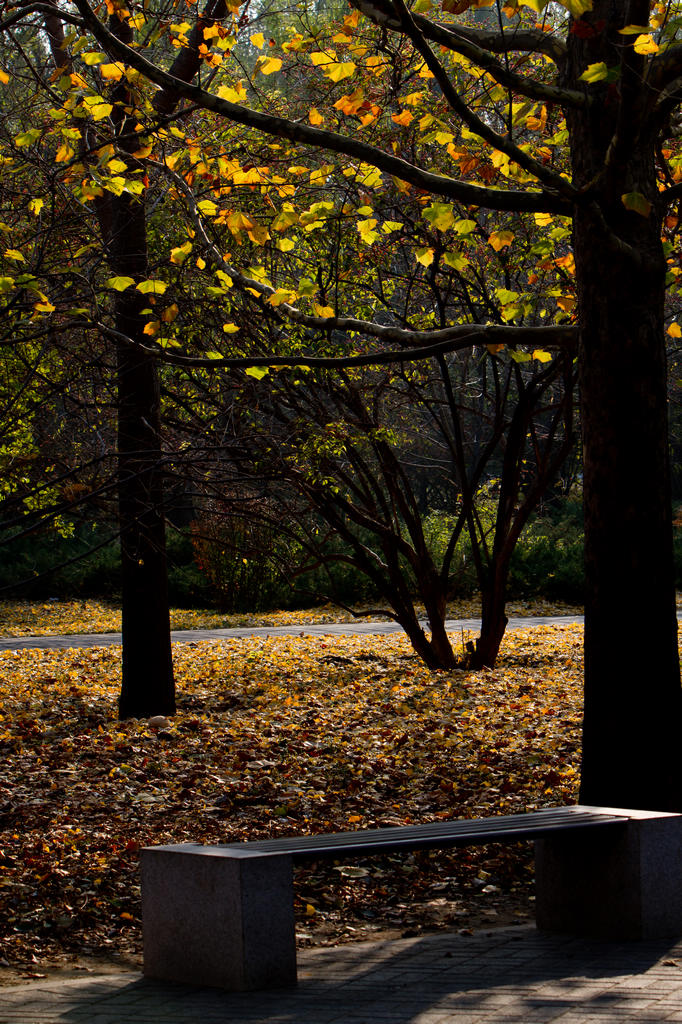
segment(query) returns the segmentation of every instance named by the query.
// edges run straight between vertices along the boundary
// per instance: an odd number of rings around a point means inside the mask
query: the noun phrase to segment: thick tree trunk
[[[123,718],[170,714],[175,711],[174,681],[171,651],[161,462],[158,379],[155,361],[132,346],[120,344],[118,348],[118,406],[119,512],[121,548],[122,608],[122,684],[119,702],[119,716]],[[117,312],[117,329],[131,337],[140,332],[139,300],[133,296],[122,301]]]
[[[668,481],[667,406],[662,288],[665,272],[657,223],[652,223],[648,247],[638,244],[642,265],[609,252],[590,223],[578,218],[575,234],[581,305],[580,377],[583,427],[586,576],[585,640],[585,699],[581,801],[592,804],[682,810],[682,772],[678,752],[682,720],[673,569],[671,507]]]
[[[655,141],[648,133],[647,92],[641,89],[641,69],[634,54],[622,74],[618,93],[606,84],[590,109],[570,117],[575,184],[592,189],[593,201],[579,205],[574,219],[574,245],[580,321],[579,359],[583,437],[586,568],[585,691],[581,801],[592,804],[682,811],[682,770],[678,753],[682,714],[673,575],[671,507],[669,489],[664,302],[665,261],[661,244],[661,219],[654,163]],[[587,63],[603,59],[609,67],[622,57],[622,41],[612,7],[604,1],[596,4],[592,17],[605,19],[609,29],[586,42],[571,35],[569,69],[574,82]],[[648,214],[627,209],[622,196],[637,191],[653,204]],[[648,17],[648,6],[637,12],[629,11],[630,21]],[[615,134],[622,148],[606,150]]]

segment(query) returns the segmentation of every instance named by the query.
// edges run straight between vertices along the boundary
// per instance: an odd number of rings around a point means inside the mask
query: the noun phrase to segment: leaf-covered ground
[[[89,599],[85,601],[49,601],[40,603],[20,601],[0,601],[0,636],[13,637],[32,635],[47,635],[118,632],[121,628],[121,614],[119,605]],[[171,628],[175,630],[224,628],[258,626],[280,626],[316,623],[352,621],[353,615],[331,605],[316,608],[255,613],[226,614],[212,610],[195,610],[171,609]],[[533,601],[532,603],[516,602],[508,604],[508,615],[557,615],[579,613],[581,608],[542,601]],[[448,611],[449,618],[468,618],[480,615],[480,603],[476,600],[462,600],[451,605]]]
[[[424,821],[451,816],[479,816],[575,801],[581,703],[581,628],[540,627],[508,634],[497,671],[428,673],[400,636],[250,639],[175,645],[180,710],[170,726],[155,730],[146,723],[116,721],[119,649],[0,652],[0,962],[16,965],[44,962],[60,952],[133,954],[140,949],[138,856],[141,845],[169,842],[213,842]],[[388,929],[403,934],[435,927],[467,928],[473,923],[529,911],[531,869],[529,848],[490,847],[317,866],[300,871],[296,889],[300,942],[331,942]]]

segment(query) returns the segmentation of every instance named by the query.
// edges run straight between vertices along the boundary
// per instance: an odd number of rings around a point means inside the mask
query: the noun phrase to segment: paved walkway
[[[270,626],[207,630],[196,629],[171,632],[172,641],[178,643],[256,636],[262,637],[296,635],[329,635],[382,634],[402,631],[402,627],[394,622],[372,622],[301,624],[289,626]],[[121,633],[104,633],[100,634],[81,634],[8,638],[0,638],[0,650],[16,650],[26,648],[62,648],[121,645]],[[583,623],[583,616],[525,617],[509,618],[508,629],[522,628],[540,625]],[[480,619],[471,619],[446,620],[446,630],[455,633],[480,630]]]
[[[153,982],[131,973],[95,976],[59,982],[42,982],[0,990],[0,1024],[209,1024],[545,1024],[606,1024],[682,1022],[682,942],[600,943],[538,933],[531,927],[516,927],[464,936],[448,934],[386,942],[369,942],[305,951],[299,955],[299,988],[243,995]]]

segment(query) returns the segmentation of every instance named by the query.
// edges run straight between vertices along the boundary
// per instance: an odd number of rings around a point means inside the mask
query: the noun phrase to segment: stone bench
[[[576,806],[472,820],[460,819],[427,824],[214,846],[187,844],[150,847],[142,851],[142,905],[145,976],[153,978],[241,991],[296,985],[295,927],[293,905],[293,861],[366,857],[375,854],[534,839],[536,860],[536,920],[539,928],[616,939],[675,937],[682,935],[682,814]]]

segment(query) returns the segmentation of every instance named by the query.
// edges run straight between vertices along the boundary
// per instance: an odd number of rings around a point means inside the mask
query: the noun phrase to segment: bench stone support
[[[626,816],[629,820],[623,829],[570,831],[536,840],[536,920],[539,928],[609,939],[647,939],[682,936],[682,814],[603,808],[592,808]]]
[[[292,861],[290,857],[191,844],[152,847],[142,851],[142,905],[145,975],[151,978],[240,991],[292,986],[296,984],[296,967]]]

